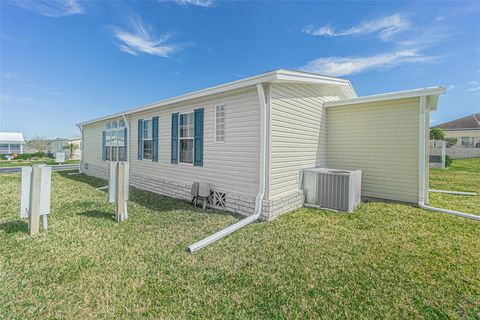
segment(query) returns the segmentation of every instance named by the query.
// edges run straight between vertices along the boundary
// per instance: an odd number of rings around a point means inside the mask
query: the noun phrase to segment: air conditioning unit
[[[341,211],[350,212],[360,203],[361,195],[361,170],[356,170],[352,171],[348,170],[331,169],[323,168],[312,168],[303,170],[302,186],[305,196],[305,204],[307,205],[322,207]]]

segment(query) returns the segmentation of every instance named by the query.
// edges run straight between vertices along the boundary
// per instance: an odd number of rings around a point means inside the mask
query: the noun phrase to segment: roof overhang
[[[0,144],[24,144],[27,142],[23,141],[7,140],[0,140]]]
[[[353,98],[358,97],[350,81],[343,79],[304,72],[280,69],[234,81],[196,91],[183,95],[167,99],[140,107],[83,122],[77,124],[77,126],[81,126],[122,116],[145,111],[152,109],[186,101],[211,95],[249,87],[253,87],[258,84],[276,82],[291,82],[317,84],[327,84],[339,86],[345,96]]]
[[[409,98],[420,97],[422,96],[429,97],[428,101],[430,110],[433,111],[437,110],[439,95],[445,93],[446,90],[445,87],[437,86],[439,87],[433,87],[401,91],[381,94],[359,97],[351,99],[339,100],[325,102],[324,105],[326,107],[330,107],[345,106],[365,103],[386,101],[391,100],[395,100]]]

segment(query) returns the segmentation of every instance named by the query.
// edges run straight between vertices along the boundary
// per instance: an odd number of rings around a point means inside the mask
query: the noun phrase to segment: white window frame
[[[220,144],[225,143],[225,129],[226,111],[226,104],[221,104],[223,105],[217,105],[215,106],[215,110],[214,129],[215,134],[214,135],[214,143],[216,143]],[[218,107],[223,107],[223,127],[224,125],[223,132],[223,139],[220,141],[218,141],[217,136],[217,108],[220,108]]]
[[[142,124],[142,160],[147,160],[151,161],[152,160],[153,152],[153,134],[152,130],[153,118],[148,118],[150,119],[143,119]],[[151,141],[150,153],[150,157],[148,158],[145,157],[145,154],[144,149],[145,151],[144,142],[146,141]],[[147,133],[149,133],[150,137],[149,139],[145,139],[145,122],[149,122],[150,126],[151,127],[147,128]]]
[[[185,112],[179,113],[178,120],[178,134],[177,132],[178,140],[178,152],[177,156],[179,164],[193,166],[194,162],[195,150],[195,115],[194,111],[188,111],[190,112]],[[190,137],[186,138],[182,138],[180,134],[181,130],[181,122],[180,120],[182,115],[186,115],[188,114],[192,114],[193,116],[193,134],[191,138]],[[192,162],[182,162],[180,157],[181,147],[181,140],[188,140],[192,139]]]
[[[122,136],[124,131],[125,126],[119,126],[113,127],[110,122],[106,125],[105,134],[105,161],[115,162],[116,161],[127,162],[128,160],[128,147],[125,140],[123,143],[123,147],[127,148],[127,159],[121,160],[119,160],[120,156],[119,147],[122,147],[122,146],[118,146],[118,140],[115,136],[114,142],[114,145],[110,144],[109,146],[109,141],[108,137],[112,135],[112,133],[119,134],[116,132],[121,132]],[[112,160],[113,158],[113,147],[115,147],[116,153],[116,160]],[[107,147],[109,147],[109,153],[107,157],[107,154]]]

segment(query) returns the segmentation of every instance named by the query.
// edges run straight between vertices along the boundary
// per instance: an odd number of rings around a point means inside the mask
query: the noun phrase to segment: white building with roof
[[[428,156],[429,113],[437,109],[439,96],[446,90],[442,87],[425,88],[359,97],[348,80],[289,70],[277,70],[204,89],[137,108],[79,123],[82,136],[82,173],[106,179],[110,161],[129,161],[131,186],[177,198],[190,199],[190,187],[194,181],[208,182],[212,189],[211,206],[246,215],[261,212],[263,219],[271,219],[280,214],[304,206],[304,197],[300,184],[301,171],[306,168],[319,167],[362,171],[361,193],[363,197],[398,201],[425,205],[428,201]]]
[[[25,140],[22,132],[0,132],[0,154],[19,154],[23,153],[23,147],[25,143]]]

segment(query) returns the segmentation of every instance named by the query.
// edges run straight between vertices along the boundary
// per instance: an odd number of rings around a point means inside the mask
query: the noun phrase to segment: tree
[[[444,131],[440,128],[431,128],[430,131],[430,139],[433,140],[437,141],[438,140],[443,141],[445,138]]]
[[[36,136],[27,142],[27,146],[28,146],[38,151],[39,152],[47,152],[49,148],[49,140],[43,137]]]
[[[71,142],[67,144],[62,148],[68,150],[70,154],[69,156],[71,160],[73,153],[80,147],[75,143]]]

